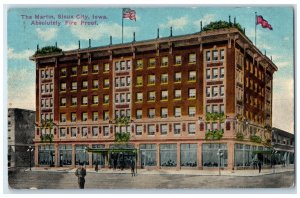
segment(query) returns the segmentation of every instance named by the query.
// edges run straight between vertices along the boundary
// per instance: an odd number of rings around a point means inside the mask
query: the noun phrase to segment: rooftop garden
[[[62,49],[61,49],[56,46],[47,46],[40,49],[37,49],[37,50],[34,55],[34,56],[39,55],[44,55],[49,54],[58,53],[62,52]]]
[[[203,31],[216,30],[216,29],[229,28],[234,27],[241,31],[241,32],[245,32],[244,31],[242,27],[239,23],[234,23],[223,21],[219,20],[221,21],[218,21],[212,22],[207,25],[203,27]]]

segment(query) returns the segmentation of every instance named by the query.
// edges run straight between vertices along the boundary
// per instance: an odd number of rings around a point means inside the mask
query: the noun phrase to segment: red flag
[[[261,25],[263,28],[267,28],[271,30],[273,30],[272,25],[271,27],[271,23],[270,25],[267,20],[265,20],[261,15],[257,15],[259,16],[256,16],[256,25],[261,24]]]
[[[130,19],[131,20],[135,20],[136,22],[136,14],[135,10],[131,10],[130,8],[123,8],[123,18]]]

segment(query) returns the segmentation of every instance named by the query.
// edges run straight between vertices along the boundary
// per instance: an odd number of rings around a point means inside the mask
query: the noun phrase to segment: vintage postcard
[[[239,6],[169,5],[157,6],[127,5],[122,7],[99,5],[66,7],[50,6],[21,7],[7,6],[7,25],[8,123],[7,143],[8,169],[7,187],[10,194],[20,189],[33,189],[37,192],[42,189],[81,189],[88,190],[103,189],[188,189],[192,190],[219,189],[261,189],[276,188],[293,190],[295,185],[294,90],[294,46],[295,40],[294,23],[295,9],[292,5],[271,6]]]

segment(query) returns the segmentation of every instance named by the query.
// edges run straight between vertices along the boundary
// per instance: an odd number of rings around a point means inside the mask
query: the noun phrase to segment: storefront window
[[[39,165],[54,165],[54,145],[41,145],[40,147],[39,145],[39,150],[38,161]]]
[[[72,165],[72,146],[71,144],[69,145],[59,145],[59,160],[60,166],[65,165]]]
[[[93,153],[92,155],[92,159],[93,165],[96,165],[97,162],[98,166],[104,166],[105,164],[105,154],[103,153]],[[105,145],[99,144],[95,144],[97,145],[92,145],[92,148],[95,149],[101,149],[105,148]]]
[[[176,167],[177,165],[177,145],[175,144],[161,144],[160,147],[160,166],[167,167]]]
[[[87,151],[84,149],[89,146],[87,145],[76,145],[75,150],[75,165],[83,164],[84,165],[89,165],[89,155]]]
[[[202,161],[203,167],[218,167],[219,159],[221,162],[221,167],[227,167],[228,154],[227,148],[227,144],[203,144],[202,153]],[[219,158],[218,151],[220,148],[223,152],[223,157],[221,157],[221,161]]]
[[[181,144],[180,147],[180,153],[181,151],[180,158],[181,158],[180,161],[181,166],[188,167],[197,167],[197,144]]]
[[[141,144],[140,147],[141,163],[141,165],[142,167],[147,166],[156,166],[157,162],[156,161],[156,145],[154,144]]]

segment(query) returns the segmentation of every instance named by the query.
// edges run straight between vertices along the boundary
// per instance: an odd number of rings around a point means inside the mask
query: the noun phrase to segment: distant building
[[[275,157],[276,155],[276,164],[281,164],[285,165],[294,164],[295,143],[295,139],[294,134],[292,134],[290,133],[277,128],[273,128],[272,131],[272,142],[273,148],[277,151]]]
[[[35,145],[35,163],[40,166],[61,165],[73,167],[81,163],[91,166],[96,163],[107,166],[111,163],[107,157],[107,150],[115,147],[115,134],[130,133],[129,145],[138,150],[137,166],[155,168],[217,168],[222,155],[221,165],[230,170],[234,167],[250,167],[254,151],[266,149],[264,142],[271,142],[273,74],[277,69],[276,65],[254,45],[244,33],[235,28],[226,28],[216,30],[199,32],[194,34],[167,37],[128,43],[58,52],[50,54],[40,54],[30,57],[36,64],[36,116]],[[129,117],[129,126],[116,126],[116,120],[121,117]],[[99,152],[87,153],[87,149],[98,149]]]
[[[28,146],[33,144],[34,135],[35,127],[35,111],[28,110],[15,108],[9,108],[8,111],[8,168],[15,167],[20,167],[29,166],[29,152],[27,152]],[[32,154],[33,157],[33,151]]]

